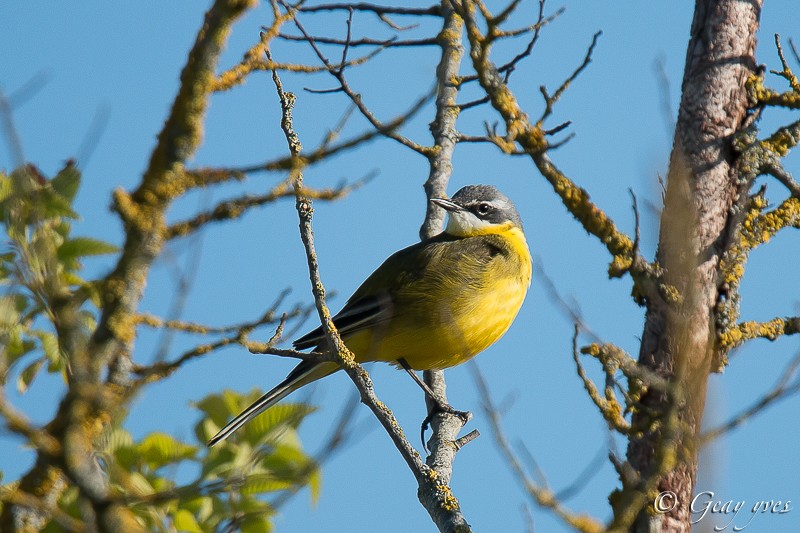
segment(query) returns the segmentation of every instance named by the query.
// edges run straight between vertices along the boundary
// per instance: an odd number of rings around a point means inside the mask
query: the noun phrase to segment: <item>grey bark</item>
[[[691,440],[699,432],[705,401],[707,380],[715,354],[715,307],[718,297],[718,274],[719,260],[728,239],[732,207],[740,196],[747,193],[737,176],[731,138],[742,127],[747,115],[746,79],[757,69],[754,54],[762,0],[697,0],[686,59],[681,100],[670,163],[657,259],[666,271],[667,281],[679,290],[683,301],[677,305],[658,300],[649,301],[639,357],[639,363],[681,384],[679,404],[671,407],[666,396],[652,392],[646,394],[633,418],[633,427],[643,430],[643,437],[630,439],[627,453],[628,461],[640,474],[648,473],[658,452],[660,432],[651,413],[662,413],[671,408],[677,408],[681,427],[677,465],[660,479],[658,490],[675,493],[678,505],[665,515],[641,512],[633,528],[637,532],[686,532],[691,530],[691,501],[697,474],[697,457]]]

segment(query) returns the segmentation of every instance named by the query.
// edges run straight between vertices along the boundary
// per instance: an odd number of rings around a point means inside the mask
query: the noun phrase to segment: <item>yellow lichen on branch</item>
[[[741,323],[735,327],[727,331],[721,336],[720,343],[728,350],[736,347],[751,339],[762,338],[773,341],[784,335],[797,334],[800,330],[800,318],[794,317],[782,318],[778,317],[766,322],[760,322],[750,321]]]
[[[600,239],[606,246],[613,257],[609,272],[610,276],[620,276],[630,268],[634,260],[634,244],[631,238],[619,231],[614,223],[601,209],[591,202],[588,192],[576,184],[556,168],[546,155],[548,145],[543,128],[538,124],[533,124],[518,104],[517,100],[502,78],[496,67],[489,59],[490,39],[482,34],[474,17],[474,8],[471,3],[464,2],[461,6],[461,15],[465,19],[471,50],[470,56],[479,81],[489,98],[492,105],[504,119],[507,132],[506,143],[516,142],[528,153],[539,170],[551,185],[569,211],[583,226],[586,231]]]

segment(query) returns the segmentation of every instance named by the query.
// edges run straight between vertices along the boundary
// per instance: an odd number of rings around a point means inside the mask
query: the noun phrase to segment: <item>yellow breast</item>
[[[452,355],[450,367],[464,362],[487,348],[501,338],[512,324],[525,299],[532,275],[532,263],[529,250],[524,235],[520,229],[513,227],[497,233],[509,244],[512,253],[508,255],[502,263],[495,266],[487,274],[486,290],[476,292],[474,298],[464,299],[461,303],[464,307],[456,312],[456,333],[461,339],[453,338],[454,341],[461,344],[461,349],[455,344],[451,345]]]
[[[357,333],[344,340],[360,361],[394,361],[404,357],[412,368],[419,370],[448,368],[464,362],[494,343],[507,331],[515,318],[523,302],[530,284],[532,264],[529,250],[523,232],[516,227],[500,226],[482,234],[493,234],[492,241],[502,244],[502,253],[498,253],[480,272],[470,271],[470,282],[466,284],[448,281],[448,276],[463,277],[462,268],[475,268],[466,257],[440,276],[442,280],[426,285],[426,290],[412,311],[398,310],[397,316],[381,328]]]

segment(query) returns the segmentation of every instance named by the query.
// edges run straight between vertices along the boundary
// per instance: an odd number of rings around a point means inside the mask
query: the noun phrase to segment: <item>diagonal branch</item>
[[[239,218],[252,208],[259,207],[272,203],[280,199],[294,196],[290,181],[286,179],[272,188],[269,192],[259,195],[246,195],[222,201],[213,208],[208,211],[200,213],[189,219],[168,226],[165,231],[165,238],[170,239],[184,237],[204,227],[210,223],[232,220]],[[304,189],[304,194],[311,198],[326,200],[337,200],[349,195],[352,191],[361,187],[369,179],[363,179],[350,184],[328,189]]]
[[[387,137],[423,155],[428,155],[428,149],[397,133],[392,129],[388,129],[372,112],[363,101],[361,95],[355,92],[349,85],[344,74],[344,66],[338,68],[329,61],[316,44],[313,36],[308,33],[298,18],[294,16],[293,21],[296,27],[303,35],[317,56],[332,76],[339,82],[339,89],[346,94],[356,106],[359,111],[369,122],[373,127]],[[284,1],[280,0],[281,3],[288,12],[292,13],[296,9]],[[350,17],[352,17],[352,11],[350,11]]]
[[[798,368],[800,368],[800,354],[793,358],[784,370],[774,387],[749,407],[723,424],[702,434],[699,438],[699,442],[704,445],[735,429],[764,411],[773,404],[800,392],[800,380],[796,379]]]
[[[322,4],[314,6],[301,6],[297,8],[300,12],[309,13],[328,11],[359,11],[372,13],[381,16],[389,15],[428,16],[441,16],[440,6],[435,4],[426,8],[409,8],[390,6],[385,6],[360,2],[352,3],[340,3]]]
[[[550,510],[569,526],[582,533],[600,533],[606,530],[602,524],[588,515],[575,513],[565,507],[558,497],[546,487],[540,485],[531,478],[521,460],[512,448],[502,427],[500,412],[493,402],[486,381],[475,363],[471,363],[470,368],[480,396],[483,410],[491,426],[493,435],[499,449],[505,458],[507,465],[530,498],[539,505]]]
[[[292,111],[296,97],[291,93],[284,92],[277,70],[273,72],[273,79],[281,102],[282,116],[281,125],[286,137],[290,152],[295,162],[291,174],[296,194],[301,236],[306,252],[310,279],[315,302],[325,336],[332,349],[332,354],[335,360],[354,382],[361,396],[361,400],[374,414],[386,431],[414,475],[419,487],[420,499],[441,531],[465,531],[469,528],[447,483],[442,479],[437,471],[424,464],[418,452],[410,445],[392,412],[376,397],[370,377],[354,359],[353,355],[345,345],[335,328],[330,311],[325,300],[325,290],[321,280],[315,247],[312,225],[313,212],[311,199],[303,196],[303,167],[299,157],[302,146],[292,124]]]
[[[579,187],[553,164],[546,153],[549,147],[541,123],[532,124],[489,57],[490,45],[487,37],[482,34],[475,16],[475,8],[471,2],[464,1],[458,4],[460,15],[464,18],[470,45],[470,55],[480,83],[490,99],[492,105],[505,121],[509,141],[508,150],[513,151],[513,142],[518,143],[529,155],[540,172],[551,185],[571,214],[579,221],[586,231],[598,238],[606,247],[613,257],[608,274],[613,277],[629,272],[635,280],[643,282],[652,278],[654,269],[643,260],[638,260],[634,253],[633,241],[616,227],[615,223],[598,207],[591,201],[587,191]],[[592,49],[599,35],[595,35],[584,61],[548,101],[552,104],[589,62]]]
[[[107,501],[111,490],[95,459],[93,443],[109,418],[113,418],[124,405],[130,350],[135,334],[135,311],[140,301],[148,271],[164,245],[165,210],[171,201],[185,190],[183,169],[185,161],[194,153],[201,140],[203,119],[206,111],[216,64],[233,23],[256,3],[251,0],[218,0],[209,8],[181,75],[181,84],[148,165],[136,190],[130,194],[119,188],[114,194],[115,208],[125,224],[126,242],[113,271],[104,281],[103,313],[88,345],[78,341],[76,333],[82,330],[79,321],[79,304],[74,301],[59,301],[55,311],[59,337],[71,362],[72,373],[69,391],[48,427],[63,446],[62,457],[55,463],[40,453],[36,463],[22,478],[17,490],[55,500],[65,487],[52,483],[53,473],[59,469],[79,488],[81,500],[97,518],[97,528],[101,531],[142,531],[142,526],[127,507]],[[3,505],[0,529],[14,530],[12,524],[29,519],[44,525],[31,509],[23,504]],[[114,383],[103,383],[103,374],[108,365],[120,370],[110,372]]]

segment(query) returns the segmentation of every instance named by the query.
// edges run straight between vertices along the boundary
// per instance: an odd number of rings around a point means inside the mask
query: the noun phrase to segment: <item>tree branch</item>
[[[387,128],[371,111],[364,103],[361,95],[352,90],[347,81],[344,75],[344,65],[340,68],[333,66],[316,44],[314,38],[305,29],[295,15],[293,21],[298,30],[301,32],[315,53],[331,75],[339,82],[339,89],[346,94],[356,106],[359,111],[370,123],[375,129],[381,132],[385,136],[392,139],[405,146],[423,155],[427,155],[427,151],[424,147],[397,133],[392,129]],[[283,0],[279,0],[286,10],[292,13],[295,9]],[[352,17],[352,11],[350,11],[350,17]]]
[[[411,446],[391,411],[375,394],[371,380],[346,346],[337,332],[325,300],[325,290],[321,280],[315,248],[312,221],[313,211],[310,199],[303,196],[303,166],[299,156],[302,146],[293,128],[292,121],[292,111],[296,97],[291,93],[284,92],[277,71],[273,71],[273,79],[281,101],[282,117],[281,125],[286,137],[290,152],[295,162],[291,174],[295,189],[300,226],[301,239],[305,247],[313,295],[323,329],[335,360],[353,381],[360,393],[362,402],[369,407],[389,435],[396,447],[416,478],[420,492],[426,496],[419,499],[430,504],[425,507],[441,531],[467,531],[469,528],[447,483],[443,480],[438,472],[425,465],[417,451]]]
[[[549,509],[567,525],[582,533],[600,533],[605,531],[603,525],[588,515],[575,513],[565,507],[558,497],[546,487],[540,485],[533,480],[512,448],[502,428],[500,413],[491,398],[487,383],[475,363],[471,363],[470,368],[481,399],[483,411],[491,426],[493,435],[498,447],[505,459],[508,466],[529,497],[540,506]]]
[[[250,0],[218,0],[210,8],[183,70],[179,90],[139,187],[130,195],[119,188],[114,195],[116,209],[125,223],[126,242],[115,269],[105,280],[103,314],[87,346],[77,342],[77,336],[70,333],[80,331],[76,302],[57,302],[56,319],[60,341],[67,347],[72,369],[70,388],[49,428],[63,446],[63,456],[55,464],[40,453],[36,464],[21,480],[18,491],[56,500],[64,486],[52,483],[53,470],[61,469],[80,490],[81,497],[91,504],[100,532],[143,530],[129,508],[107,502],[108,490],[107,482],[94,458],[94,440],[103,427],[103,421],[123,407],[123,389],[116,387],[127,379],[127,372],[111,373],[121,381],[108,384],[101,384],[102,371],[108,363],[118,368],[129,364],[129,354],[134,335],[134,313],[140,299],[149,268],[163,246],[164,212],[170,201],[185,190],[183,164],[200,143],[202,122],[207,106],[216,63],[234,21],[255,3]],[[5,505],[0,518],[0,529],[13,531],[16,523],[32,510],[24,505]]]

